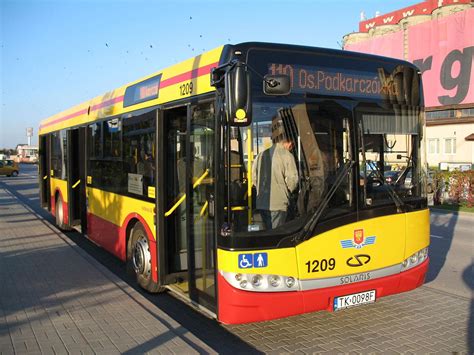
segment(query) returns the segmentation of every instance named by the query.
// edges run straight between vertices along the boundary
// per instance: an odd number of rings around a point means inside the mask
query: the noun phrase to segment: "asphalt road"
[[[431,288],[466,297],[472,298],[474,286],[474,275],[473,271],[474,253],[474,214],[463,213],[461,214],[447,213],[443,211],[432,210],[431,217],[431,242],[429,254],[430,256],[430,265],[425,286]]]
[[[474,284],[473,261],[474,235],[474,215],[433,211],[431,217],[430,267],[425,285],[408,293],[386,297],[371,305],[334,313],[318,312],[274,321],[234,326],[224,326],[199,314],[169,294],[152,295],[144,294],[157,307],[164,311],[219,353],[236,352],[298,352],[303,353],[326,352],[341,352],[378,353],[382,352],[405,353],[442,353],[451,352],[474,353],[474,303],[473,296]],[[48,221],[54,223],[53,218],[39,207],[36,165],[23,165],[19,178],[0,177],[0,184]],[[123,280],[135,288],[134,281],[128,278],[122,263],[75,232],[68,232],[66,236]]]

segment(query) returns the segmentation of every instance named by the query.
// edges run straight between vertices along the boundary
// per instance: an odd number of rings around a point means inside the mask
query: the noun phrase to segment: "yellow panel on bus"
[[[315,236],[293,248],[273,249],[250,251],[230,251],[218,249],[218,270],[226,272],[272,274],[297,277],[301,280],[322,279],[385,269],[389,273],[401,271],[401,265],[407,257],[427,246],[429,241],[429,210],[425,210],[417,212],[385,216],[361,221],[336,228]],[[244,254],[247,261],[255,264],[254,256],[262,253],[267,255],[267,262],[265,267],[239,265]],[[426,220],[421,229],[420,228],[420,219]]]
[[[296,247],[300,272],[299,279],[307,279],[324,278],[357,273],[373,270],[380,269],[402,263],[404,258],[405,240],[405,214],[398,214],[361,221],[330,230],[310,239]]]
[[[67,181],[51,177],[51,193],[53,197],[56,192],[56,191],[60,191],[62,199],[64,203],[68,203]]]
[[[125,220],[130,214],[137,213],[144,219],[153,233],[153,236],[156,240],[154,224],[154,204],[152,203],[104,191],[95,188],[87,187],[88,207],[88,212],[118,226],[122,226]]]
[[[273,274],[285,276],[291,276],[295,277],[298,273],[297,268],[295,248],[283,248],[281,249],[275,249],[252,251],[247,252],[243,251],[230,251],[218,249],[218,269],[225,272],[250,273]],[[243,260],[239,260],[239,255],[246,254],[251,254],[251,259],[255,255],[261,254],[262,253],[266,253],[268,258],[267,266],[259,268],[256,262],[256,267],[246,268],[246,265],[238,265]],[[253,258],[251,261],[248,257],[246,260],[253,263]]]
[[[405,259],[409,257],[420,250],[428,246],[430,242],[430,214],[429,209],[424,209],[426,210],[417,211],[406,214],[406,238]]]

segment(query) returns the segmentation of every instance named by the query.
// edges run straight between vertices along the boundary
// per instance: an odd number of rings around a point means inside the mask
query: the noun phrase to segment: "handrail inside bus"
[[[199,214],[195,220],[196,222],[200,217],[201,219],[204,215],[208,207],[209,203],[210,202],[206,201],[201,209],[200,213]]]
[[[170,210],[169,210],[163,215],[166,217],[167,217],[172,214],[185,199],[186,198],[186,194],[183,194],[179,200],[172,206]]]
[[[186,198],[186,194],[183,194],[180,198],[164,215],[166,217],[170,216],[183,202]],[[209,169],[206,169],[204,173],[195,181],[193,185],[193,189],[194,189],[201,184],[204,179],[209,175]]]

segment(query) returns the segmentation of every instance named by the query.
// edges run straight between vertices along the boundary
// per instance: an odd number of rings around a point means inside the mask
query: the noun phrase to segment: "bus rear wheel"
[[[64,223],[64,215],[63,204],[62,200],[60,196],[58,196],[56,200],[56,207],[55,212],[56,216],[56,224],[58,228],[64,231],[67,231],[71,229]]]
[[[132,229],[129,240],[127,250],[127,272],[131,275],[135,277],[139,286],[149,292],[154,293],[163,292],[165,289],[153,281],[152,276],[152,268],[150,248],[146,232],[142,224],[138,222]]]

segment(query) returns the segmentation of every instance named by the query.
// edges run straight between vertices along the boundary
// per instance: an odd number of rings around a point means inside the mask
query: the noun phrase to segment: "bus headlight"
[[[257,274],[258,275],[254,275],[251,280],[254,287],[258,287],[262,285],[262,276]]]
[[[249,274],[226,272],[220,271],[221,275],[234,287],[242,290],[258,292],[282,292],[295,291],[299,290],[299,283],[297,279],[291,276],[256,274]]]
[[[408,258],[403,261],[402,266],[402,270],[400,271],[405,271],[423,263],[427,258],[428,256],[428,247],[427,247],[420,250],[412,255]]]
[[[286,278],[285,282],[287,287],[290,288],[291,288],[295,285],[296,281],[293,277],[289,277],[287,278]]]
[[[270,275],[268,278],[269,282],[272,287],[278,287],[280,285],[281,281],[280,277],[277,275]]]

